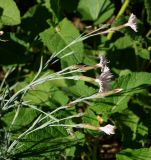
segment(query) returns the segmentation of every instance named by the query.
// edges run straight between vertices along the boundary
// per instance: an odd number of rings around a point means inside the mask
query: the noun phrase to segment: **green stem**
[[[97,160],[97,145],[98,147],[97,140],[93,146],[92,158],[93,160]]]
[[[129,4],[130,0],[125,0],[125,1],[122,6],[115,19],[116,20],[122,15],[123,15]],[[111,33],[108,33],[107,38],[109,40],[112,38],[113,34],[113,32],[109,32]]]
[[[146,37],[149,37],[151,35],[151,31],[150,29],[146,35]]]

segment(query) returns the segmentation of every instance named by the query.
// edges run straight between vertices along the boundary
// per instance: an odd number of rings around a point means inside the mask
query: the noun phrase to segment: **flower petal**
[[[100,127],[100,130],[104,132],[109,135],[114,134],[115,134],[115,131],[116,127],[112,125],[109,124],[103,127]]]

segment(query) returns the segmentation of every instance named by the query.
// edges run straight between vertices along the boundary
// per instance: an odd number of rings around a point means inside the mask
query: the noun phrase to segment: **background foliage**
[[[40,61],[40,57],[43,56],[45,61],[53,54],[58,52],[74,40],[82,33],[90,31],[87,27],[91,25],[91,29],[97,28],[103,24],[107,24],[112,26],[116,26],[126,22],[130,13],[134,13],[137,17],[138,25],[138,32],[136,33],[129,28],[123,29],[113,34],[110,33],[106,35],[93,37],[81,42],[76,43],[58,55],[59,61],[54,64],[50,64],[43,74],[47,72],[52,73],[74,64],[93,65],[98,63],[97,57],[101,54],[106,56],[110,62],[109,65],[114,76],[112,84],[112,88],[124,88],[121,93],[88,103],[81,103],[70,109],[62,111],[55,115],[57,117],[63,117],[71,115],[81,111],[85,111],[85,115],[81,118],[64,121],[68,124],[84,122],[97,126],[112,123],[117,127],[116,134],[111,136],[85,129],[73,129],[74,135],[69,135],[63,127],[48,127],[30,134],[22,139],[16,150],[7,157],[11,159],[90,159],[110,159],[125,160],[138,159],[147,160],[151,159],[151,151],[150,147],[151,143],[151,96],[150,89],[151,79],[150,68],[151,36],[151,0],[127,0],[123,1],[105,0],[28,0],[0,0],[0,27],[5,33],[1,36],[0,47],[0,80],[3,80],[7,71],[14,66],[15,68],[7,78],[5,86],[9,87],[14,86],[13,93],[17,92],[21,88],[28,84],[36,73],[39,67]],[[36,87],[28,92],[23,100],[27,101],[44,111],[49,112],[79,97],[84,97],[92,95],[98,91],[97,87],[82,81],[64,80],[46,82]],[[1,135],[0,141],[1,145],[0,150],[1,157],[5,156],[5,151],[11,141],[28,128],[39,115],[39,112],[31,108],[25,106],[20,108],[19,113],[14,125],[10,128],[13,117],[16,112],[16,108],[3,112],[0,109],[1,123],[0,133]],[[93,76],[99,74],[97,70],[84,73],[84,75]],[[73,54],[63,58],[62,57],[71,51]],[[1,95],[1,108],[3,104]],[[9,40],[4,42],[3,40]]]

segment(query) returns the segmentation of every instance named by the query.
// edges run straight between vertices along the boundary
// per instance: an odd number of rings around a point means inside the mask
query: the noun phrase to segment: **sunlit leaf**
[[[0,24],[6,25],[10,25],[10,26],[19,24],[21,22],[20,17],[20,12],[18,8],[17,7],[16,3],[12,0],[0,0]]]
[[[128,149],[124,150],[117,154],[117,157],[116,155],[117,160],[150,160],[151,158],[151,149],[147,148],[142,148],[140,149]]]
[[[45,46],[47,46],[50,52],[51,52],[54,54],[56,54],[65,47],[75,40],[80,35],[78,31],[72,24],[69,20],[65,19],[63,20],[62,20],[56,28],[51,27],[43,32],[41,34],[40,32],[40,37]],[[62,56],[72,52],[72,54],[62,59],[62,64],[63,62],[64,66],[80,63],[82,62],[83,58],[83,46],[82,42],[79,42],[75,44],[70,46],[59,54],[58,53],[57,57],[61,58]]]
[[[113,13],[114,9],[114,5],[112,4],[110,0],[92,0],[94,1],[88,0],[80,0],[78,7],[78,9],[82,16],[83,20],[91,20],[96,21],[96,24],[98,24],[102,23],[109,18],[110,18],[110,17]]]
[[[123,76],[121,76],[115,84],[116,88],[123,88],[123,93],[118,95],[114,97],[113,98],[113,103],[115,104],[112,109],[112,112],[119,112],[127,108],[127,104],[130,98],[134,93],[138,93],[142,91],[142,90],[146,88],[146,87],[142,85],[150,85],[151,83],[151,75],[150,73],[140,72],[133,73]]]

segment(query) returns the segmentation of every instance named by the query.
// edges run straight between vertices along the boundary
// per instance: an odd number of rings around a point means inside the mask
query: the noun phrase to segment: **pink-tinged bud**
[[[104,132],[109,135],[114,134],[115,134],[115,131],[116,127],[112,125],[109,124],[103,127],[101,127],[98,129]]]
[[[137,20],[136,16],[132,13],[129,18],[127,24],[126,22],[125,26],[128,26],[132,28],[136,33],[137,31]]]

